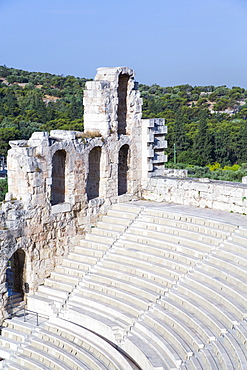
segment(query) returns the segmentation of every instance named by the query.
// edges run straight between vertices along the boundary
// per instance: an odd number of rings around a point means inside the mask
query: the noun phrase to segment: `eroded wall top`
[[[137,84],[134,80],[134,71],[127,67],[117,67],[113,68],[98,68],[95,79],[86,83],[86,88],[84,92],[84,131],[99,131],[104,137],[114,133],[118,135],[125,134],[135,134],[135,129],[141,126],[141,118],[142,100],[140,97],[140,93],[137,88]]]

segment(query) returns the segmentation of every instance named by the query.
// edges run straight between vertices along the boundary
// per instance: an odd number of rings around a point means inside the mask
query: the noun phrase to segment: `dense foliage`
[[[157,84],[150,86],[140,84],[139,88],[143,99],[143,118],[151,118],[158,117],[165,118],[168,129],[168,146],[167,153],[171,162],[174,156],[174,148],[176,153],[176,162],[186,163],[192,165],[204,166],[210,163],[219,162],[222,166],[247,162],[247,90],[239,87],[228,88],[224,86],[197,86],[183,85],[172,87],[161,87]],[[0,66],[0,154],[6,155],[9,140],[18,139],[27,139],[35,131],[48,131],[52,129],[68,129],[83,130],[83,90],[87,79],[70,76],[62,76],[46,73],[22,71],[4,66]]]
[[[22,71],[4,66],[0,66],[0,154],[6,155],[9,140],[18,139],[27,139],[35,131],[48,131],[52,129],[73,129],[83,131],[83,90],[87,79],[70,76],[65,77],[46,73]]]
[[[210,163],[218,162],[222,165],[231,165],[235,163],[240,163],[247,162],[247,90],[239,87],[228,88],[225,86],[216,87],[212,86],[195,86],[185,85],[163,88],[157,85],[148,86],[144,85],[140,85],[140,89],[143,99],[143,118],[151,118],[158,117],[165,118],[168,129],[168,148],[167,153],[170,161],[174,159],[178,162],[194,165],[204,166]]]
[[[0,201],[3,201],[8,190],[7,178],[0,178]]]

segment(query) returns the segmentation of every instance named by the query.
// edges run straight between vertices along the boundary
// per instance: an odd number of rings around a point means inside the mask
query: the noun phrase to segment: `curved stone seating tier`
[[[246,367],[247,357],[247,346],[245,342],[244,346],[238,339],[234,330],[232,332],[225,335],[222,340],[222,345],[225,347],[231,358],[234,358],[234,364],[238,363],[237,364],[237,368],[242,368]]]
[[[247,361],[247,345],[246,341],[240,340],[238,336],[237,331],[240,326],[243,331],[245,331],[247,327],[246,322],[241,324],[233,330],[225,334],[209,345],[199,351],[196,356],[196,364],[200,370],[200,365],[202,369],[233,369],[231,370],[240,369],[245,369]],[[198,369],[195,366],[193,357],[191,357],[187,360],[186,360],[181,369]],[[245,326],[245,329],[242,327]]]
[[[244,258],[240,255],[234,252],[230,251],[226,249],[219,249],[217,252],[217,257],[222,259],[224,261],[232,263],[234,267],[236,267],[238,273],[241,275],[245,276],[246,267],[247,263],[245,258]]]
[[[237,233],[234,233],[230,239],[230,241],[235,247],[234,249],[232,245],[233,250],[238,252],[238,253],[243,255],[243,256],[247,257],[246,245],[247,231],[246,229],[240,228]]]
[[[172,292],[174,293],[173,298],[180,299],[184,300],[183,305],[187,305],[191,311],[198,315],[207,327],[211,328],[211,329],[216,335],[220,335],[226,332],[228,327],[232,328],[231,327],[238,322],[229,309],[222,304],[214,300],[205,289],[205,294],[199,290],[191,286],[189,281],[188,284],[184,284],[179,286],[176,292]]]
[[[109,296],[109,299],[106,294],[98,292],[92,293],[91,291],[83,290],[83,295],[80,294],[76,295],[75,293],[69,302],[70,305],[76,305],[83,310],[82,311],[86,310],[90,313],[96,307],[99,315],[108,317],[111,314],[110,318],[115,321],[113,326],[115,326],[118,324],[118,320],[123,323],[125,330],[127,330],[133,323],[140,313],[138,307],[137,307],[120,300],[122,299]]]
[[[193,249],[210,253],[215,249],[215,247],[207,244],[200,241],[194,240],[188,237],[183,237],[180,235],[176,235],[163,232],[148,230],[142,230],[141,228],[135,227],[132,226],[125,235],[132,234],[130,235],[136,239],[133,239],[137,242],[142,242],[142,237],[146,237],[150,239],[157,239],[165,243],[167,241],[175,244],[179,244],[186,247]]]
[[[129,241],[135,243],[146,244],[147,246],[151,245],[159,248],[160,247],[169,250],[175,251],[181,253],[182,257],[184,254],[186,257],[190,257],[198,259],[202,259],[208,252],[211,252],[211,248],[205,247],[206,251],[198,249],[198,245],[196,249],[190,245],[185,245],[180,243],[180,241],[175,238],[174,237],[173,241],[164,239],[162,233],[159,234],[160,238],[155,238],[144,236],[141,234],[137,235],[129,233],[127,235],[127,233],[122,237],[121,241],[124,240]],[[156,237],[158,236],[156,233]],[[175,239],[175,244],[174,242]]]
[[[244,343],[245,343],[246,346],[247,344],[247,329],[246,325],[245,327],[241,324],[239,324],[239,325],[235,327],[236,333],[236,337],[237,337],[239,342]]]
[[[224,297],[226,298],[228,307],[231,304],[233,312],[239,313],[241,319],[246,317],[247,309],[247,300],[245,296],[246,294],[246,283],[238,284],[233,278],[229,281],[225,280],[223,275],[217,277],[210,275],[207,271],[203,271],[204,269],[204,264],[200,271],[195,270],[192,275],[193,279],[201,282],[204,288],[211,289],[217,294],[217,296],[213,295],[215,299],[223,303]]]
[[[140,270],[135,271],[131,271],[123,270],[123,271],[118,268],[120,265],[116,263],[116,264],[111,263],[110,267],[97,266],[91,274],[90,273],[90,278],[104,281],[104,278],[109,279],[111,284],[116,284],[120,281],[128,284],[128,288],[133,289],[137,291],[139,296],[150,294],[157,296],[164,295],[169,289],[163,284],[158,282],[154,279],[152,279],[153,275],[149,274],[149,280],[145,279],[146,274],[134,274]]]
[[[203,267],[203,271],[205,272],[216,279],[222,280],[224,282],[231,285],[236,287],[236,288],[241,290],[244,291],[247,289],[247,282],[243,277],[238,275],[239,269],[234,268],[234,264],[228,263],[225,260],[223,264],[221,260],[220,260],[214,255],[214,257],[210,256],[207,261],[204,261]],[[218,263],[219,265],[216,264]],[[220,270],[219,268],[220,265]]]
[[[140,261],[140,265],[146,261],[151,263],[154,265],[160,265],[160,269],[165,268],[168,270],[171,270],[174,274],[174,278],[176,279],[192,270],[192,266],[185,264],[181,261],[168,258],[164,261],[164,256],[153,255],[151,248],[146,248],[145,251],[139,251],[138,249],[130,248],[126,249],[126,244],[121,248],[115,247],[114,252],[114,257],[118,258],[119,256],[124,257],[128,256],[132,258],[132,257],[136,260]],[[169,275],[172,273],[168,273]]]
[[[174,298],[172,294],[169,294],[169,297],[162,298],[159,302],[159,305],[156,305],[155,308],[157,310],[161,310],[162,315],[173,317],[175,316],[178,321],[185,325],[184,327],[190,332],[190,328],[194,332],[199,339],[198,346],[201,347],[200,340],[205,344],[210,342],[216,339],[215,335],[208,325],[205,325],[203,320],[205,316],[203,314],[200,309],[191,309],[191,302],[184,299],[183,300],[183,296],[179,297],[180,296]]]
[[[162,320],[159,319],[150,314],[144,318],[144,320],[140,322],[136,322],[133,331],[134,333],[136,328],[137,329],[145,334],[148,339],[150,338],[155,343],[159,344],[160,348],[162,348],[164,352],[168,354],[167,348],[170,348],[169,354],[173,362],[176,363],[183,360],[188,358],[193,355],[193,350],[190,344],[184,340],[184,338],[177,333],[171,326],[165,325],[162,324]]]
[[[203,349],[197,355],[197,357],[203,369],[207,369],[214,370],[212,369],[219,370],[224,369],[224,367],[222,367],[220,361],[219,356],[216,355],[213,350]],[[234,370],[230,367],[231,368],[226,368]],[[186,367],[189,368],[190,370],[190,367]]]
[[[111,267],[122,272],[126,272],[129,274],[139,277],[143,277],[144,281],[146,280],[152,282],[154,282],[164,287],[164,288],[168,287],[172,287],[176,283],[178,279],[178,275],[174,271],[172,275],[177,277],[177,278],[172,278],[168,271],[164,269],[160,272],[157,267],[150,264],[146,263],[146,265],[142,264],[135,263],[137,260],[128,258],[127,263],[125,258],[121,258],[121,263],[119,263],[118,259],[113,257],[113,258],[104,261],[103,267],[111,269]],[[145,269],[145,267],[150,269]]]
[[[185,274],[179,273],[175,268],[175,262],[173,265],[174,267],[170,266],[163,261],[162,258],[154,257],[150,255],[143,253],[138,254],[133,251],[127,251],[126,254],[122,254],[120,250],[116,249],[112,254],[108,255],[102,264],[104,266],[110,266],[111,262],[120,263],[128,268],[133,270],[136,268],[138,268],[144,272],[148,273],[149,272],[155,274],[157,277],[157,281],[160,277],[163,283],[163,280],[167,279],[173,283],[178,280],[180,276]]]
[[[155,225],[152,227],[162,226],[166,226],[170,227],[174,229],[179,229],[182,234],[186,231],[197,233],[202,236],[212,236],[213,238],[226,239],[234,229],[234,225],[233,227],[227,226],[223,223],[210,223],[210,226],[206,226],[207,223],[205,219],[196,218],[196,219],[189,216],[185,217],[184,215],[164,212],[163,213],[152,210],[147,209],[146,214],[141,217],[141,220],[149,223]]]
[[[137,302],[138,304],[140,299],[145,305],[156,300],[157,298],[157,293],[151,292],[148,289],[144,289],[144,287],[136,286],[132,284],[132,281],[125,282],[122,280],[115,277],[113,279],[100,274],[90,274],[90,280],[85,283],[86,286],[91,285],[90,288],[94,290],[94,285],[92,284],[97,284],[98,286],[107,287],[111,287],[112,289],[116,289],[124,292],[124,291],[128,294],[133,295],[133,299],[137,298]]]
[[[86,235],[85,239],[81,241],[81,245],[75,247],[73,252],[70,252],[68,256],[64,258],[61,265],[57,266],[51,274],[50,278],[45,279],[44,285],[40,286],[36,294],[29,301],[29,308],[35,311],[37,307],[41,308],[39,303],[40,303],[38,298],[46,297],[46,299],[50,300],[49,307],[53,303],[55,306],[54,313],[61,309],[71,291],[77,286],[79,282],[102,257],[124,230],[123,228],[114,231],[114,225],[105,223],[106,222],[100,222],[100,228],[92,228],[91,233]],[[126,227],[131,222],[126,216],[130,217],[131,220],[135,218],[138,212],[135,207],[133,212],[125,213]],[[44,305],[43,314],[47,311],[47,305]],[[121,215],[121,211],[117,213]]]
[[[147,356],[153,368],[160,368],[175,369],[179,368],[182,363],[182,360],[177,350],[174,345],[169,346],[169,343],[164,343],[164,339],[153,329],[149,326],[142,322],[143,323],[137,323],[135,327],[132,330],[131,334],[133,334],[126,338],[134,344],[132,345],[140,346],[141,350],[146,352],[146,356]],[[169,367],[166,366],[169,364]]]
[[[144,299],[142,300],[137,298],[133,295],[129,294],[122,289],[114,288],[102,285],[95,283],[90,282],[84,285],[82,289],[77,292],[82,298],[86,297],[90,297],[95,300],[99,302],[104,302],[110,307],[115,307],[118,309],[122,310],[131,315],[138,316],[142,310],[145,310],[150,302]]]
[[[200,349],[204,347],[204,342],[203,338],[198,331],[194,329],[195,327],[190,324],[182,319],[181,317],[177,315],[173,312],[167,310],[163,307],[161,305],[157,304],[148,316],[153,320],[149,321],[155,326],[159,327],[161,331],[165,328],[172,330],[183,339],[184,342],[188,342],[187,346],[192,348],[194,353]]]
[[[81,305],[81,300],[79,299],[70,303],[68,306],[69,309],[61,313],[60,317],[73,322],[77,323],[78,325],[82,325],[86,328],[93,331],[97,331],[104,334],[104,338],[114,343],[118,343],[119,344],[126,332],[129,328],[133,324],[134,320],[126,315],[121,311],[114,310],[111,308],[109,308],[107,313],[104,305],[99,303],[96,305],[92,305],[92,301],[86,302],[84,306]]]
[[[246,244],[246,238],[241,238],[243,243],[241,246],[238,242],[235,242],[234,240],[236,236],[237,238],[237,235],[233,235],[231,239],[233,240],[229,240],[225,243],[225,247],[228,252],[233,253],[238,256],[245,260],[246,261],[247,254],[246,250],[246,246],[244,245],[244,241]]]
[[[102,356],[98,353],[101,364],[94,361],[88,348],[81,346],[81,357],[76,357],[69,337],[75,323],[79,331],[83,327],[98,334],[126,352],[143,370],[188,369],[247,369],[247,322],[247,250],[245,220],[239,225],[240,215],[235,223],[232,214],[229,223],[227,214],[221,215],[212,211],[212,220],[209,212],[190,208],[161,204],[157,207],[147,206],[148,202],[139,202],[115,204],[82,241],[62,261],[28,301],[30,308],[50,316],[50,321],[34,334],[27,345],[21,351],[17,341],[25,342],[28,335],[10,327],[6,328],[1,342],[12,365],[35,369],[41,363],[48,363],[51,369],[57,358],[57,368],[61,368],[67,362],[69,368],[79,368],[77,361],[81,361],[86,369],[111,368],[103,360],[116,352],[113,347],[106,346],[102,348]],[[13,351],[18,353],[19,363],[10,356]],[[115,368],[129,369],[124,363]],[[59,334],[62,326],[65,334]],[[131,368],[137,370],[134,364]]]
[[[152,208],[148,207],[146,209],[146,214],[165,219],[170,219],[175,221],[175,223],[180,222],[188,224],[187,228],[195,227],[193,225],[201,227],[201,226],[205,228],[206,235],[208,232],[208,228],[210,228],[212,233],[217,232],[221,230],[232,233],[235,230],[236,226],[221,220],[214,220],[207,217],[209,216],[202,217],[195,215],[190,214],[190,210],[188,210],[188,207],[185,208],[187,213],[186,215],[181,207],[178,212],[170,209],[163,210],[155,207],[155,204]],[[178,228],[181,225],[178,223]],[[193,208],[191,206],[191,211]]]
[[[165,234],[169,234],[174,235],[178,237],[179,236],[186,239],[195,240],[198,242],[200,242],[208,244],[219,245],[222,240],[222,237],[208,235],[205,233],[188,229],[182,228],[177,227],[179,226],[172,226],[165,224],[158,224],[153,222],[149,222],[145,220],[140,221],[135,223],[135,227],[138,228],[142,229],[143,236],[144,235],[150,231],[161,232],[164,234],[165,239],[169,240],[167,235]],[[226,238],[226,233],[222,236]]]
[[[245,264],[245,260],[240,259],[240,257],[232,254],[222,249],[218,249],[220,250],[217,250],[217,254],[211,255],[209,261],[220,271],[224,271],[226,270],[229,275],[229,276],[233,275],[242,281],[246,281],[246,267],[239,263],[242,262]]]
[[[122,369],[133,370],[127,359],[123,356],[109,344],[99,337],[88,331],[69,322],[64,322],[63,320],[54,318],[52,321],[47,321],[40,325],[37,331],[33,326],[28,335],[28,344],[19,349],[14,358],[10,358],[6,368],[15,368],[16,365],[23,369],[51,369],[70,370],[74,369],[103,370],[113,370]],[[16,319],[12,324],[10,319],[8,324],[13,327],[19,327]]]
[[[168,261],[177,261],[177,263],[182,264],[189,266],[195,266],[198,262],[198,258],[179,252],[176,251],[176,246],[170,243],[168,244],[166,243],[159,246],[155,245],[152,245],[152,241],[150,240],[150,244],[133,242],[125,239],[120,239],[115,243],[116,247],[121,247],[124,251],[128,251],[132,250],[140,253],[144,252],[152,254],[154,256],[165,258]]]

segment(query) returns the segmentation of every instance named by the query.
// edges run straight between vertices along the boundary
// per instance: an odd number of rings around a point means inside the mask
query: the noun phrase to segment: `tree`
[[[7,89],[6,92],[5,98],[3,100],[6,114],[5,112],[5,114],[14,116],[18,114],[19,112],[18,107],[17,100],[14,93],[11,89]]]
[[[238,144],[239,142],[239,148],[238,153],[240,163],[241,162],[247,162],[247,149],[246,151],[247,145],[247,121],[245,120],[240,130]]]
[[[232,155],[232,149],[230,144],[230,140],[228,132],[225,130],[222,129],[215,131],[214,135],[215,145],[215,152],[214,150],[215,156],[215,161],[224,165],[231,163]]]
[[[198,122],[198,126],[197,131],[194,137],[193,149],[195,155],[198,159],[198,164],[202,166],[206,166],[205,165],[213,162],[214,160],[213,142],[213,138],[210,132],[208,127],[206,113],[202,111],[200,115],[200,118]]]
[[[0,128],[0,155],[4,155],[5,156],[7,155],[7,151],[9,148],[9,144],[8,144],[10,140],[15,140],[19,138],[20,136],[20,135],[19,131],[15,128]]]
[[[185,122],[186,124],[188,122],[187,117],[182,115],[182,111],[181,109],[177,112],[173,126],[173,142],[176,146],[176,149],[178,154],[183,151],[187,150],[189,145],[186,134],[185,126]]]
[[[245,106],[244,104],[239,111],[238,116],[238,117],[243,119],[246,120],[247,120],[247,105],[245,102]]]

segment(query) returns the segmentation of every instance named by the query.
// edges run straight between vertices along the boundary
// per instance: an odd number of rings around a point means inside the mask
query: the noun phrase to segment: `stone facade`
[[[155,151],[164,152],[164,135],[166,131],[163,120],[150,121],[151,132],[155,126],[156,139],[150,144],[150,133],[141,119],[142,100],[132,70],[126,67],[99,68],[94,81],[87,82],[84,97],[85,114],[84,119],[84,132],[54,130],[49,133],[45,132],[34,133],[29,140],[11,141],[8,156],[8,183],[9,191],[2,206],[0,225],[0,322],[6,313],[5,308],[7,300],[6,267],[11,258],[12,267],[18,263],[18,253],[22,255],[22,265],[15,268],[23,272],[19,282],[23,294],[33,293],[59,262],[72,248],[77,236],[83,234],[90,225],[96,221],[98,215],[103,214],[110,205],[117,202],[119,197],[129,199],[138,198],[141,194],[142,181],[156,171],[156,166],[147,169],[142,160],[142,154],[151,150],[149,145],[153,145],[153,161],[164,167],[165,156],[156,157]],[[155,149],[156,141],[162,139],[162,145]],[[150,161],[150,154],[145,154],[146,161]]]

